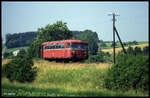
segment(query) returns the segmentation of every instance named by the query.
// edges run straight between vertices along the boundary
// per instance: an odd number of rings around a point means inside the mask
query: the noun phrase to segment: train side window
[[[48,49],[51,49],[51,45],[50,44]]]
[[[60,47],[63,48],[64,48],[64,43],[60,43]]]
[[[54,45],[52,43],[51,48],[52,49],[54,49]]]
[[[61,48],[61,45],[59,45],[59,48]]]
[[[52,47],[52,49],[55,49],[55,44],[53,44]]]
[[[53,49],[56,49],[56,44],[54,44],[53,47]]]
[[[50,49],[50,44],[48,44],[47,49]]]
[[[49,48],[50,49],[52,49],[52,45],[50,43]]]
[[[50,48],[51,50],[53,45],[51,43]]]
[[[61,43],[58,43],[58,47],[60,50],[61,47]]]
[[[54,44],[54,49],[57,49],[57,44]]]

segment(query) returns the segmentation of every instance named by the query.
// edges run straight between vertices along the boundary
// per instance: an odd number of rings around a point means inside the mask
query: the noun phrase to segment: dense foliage
[[[70,39],[72,38],[73,34],[68,28],[65,22],[60,21],[56,21],[56,23],[52,24],[48,24],[44,27],[39,28],[38,30],[38,34],[36,38],[34,38],[30,45],[33,56],[34,57],[40,57],[40,52],[41,44],[42,42],[51,41],[63,40]]]
[[[97,33],[90,30],[84,30],[83,33],[81,33],[75,36],[75,39],[83,40],[84,41],[88,41],[88,44],[89,54],[96,55],[98,50],[98,43],[99,39]]]
[[[101,62],[112,62],[112,57],[110,53],[108,52],[106,52],[106,53],[100,50],[99,50],[96,55],[89,54],[88,57],[89,58],[83,61],[89,63],[94,62],[96,63]]]
[[[98,53],[97,55],[89,55],[88,59],[84,61],[89,63],[96,62],[104,62],[104,53],[100,52],[102,53]]]
[[[140,54],[149,55],[149,46],[147,46],[143,47],[143,50],[139,47],[132,48],[130,45],[126,50],[127,54],[130,54],[135,55]],[[117,58],[119,58],[121,54],[124,54],[123,50],[119,52],[118,51]]]
[[[127,54],[129,55],[123,55],[121,56],[117,59],[117,63],[113,65],[112,66],[108,71],[106,76],[104,78],[104,86],[109,89],[117,89],[126,90],[133,89],[138,90],[136,89],[144,90],[148,90],[149,88],[149,61],[148,56],[141,54],[136,55],[136,56],[132,54]]]
[[[37,34],[37,32],[26,32],[22,33],[18,33],[10,34],[6,34],[6,43],[5,44],[8,49],[11,48],[21,47],[25,46],[29,46],[29,45],[33,38],[35,38]]]
[[[33,67],[33,63],[31,55],[31,51],[29,51],[27,55],[26,54],[25,56],[23,51],[21,52],[20,53],[20,54],[11,61],[5,65],[3,66],[2,71],[2,76],[7,77],[10,81],[14,81],[15,80],[21,82],[32,82],[35,78],[37,71],[36,67]]]
[[[11,57],[9,58],[13,57],[13,53],[5,52],[4,51],[3,58],[6,58]]]

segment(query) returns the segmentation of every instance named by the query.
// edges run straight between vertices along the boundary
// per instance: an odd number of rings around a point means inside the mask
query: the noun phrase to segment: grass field
[[[104,77],[107,70],[107,69],[111,67],[112,63],[61,63],[51,62],[44,60],[34,60],[34,64],[38,69],[38,73],[34,82],[30,83],[24,83],[24,84],[16,82],[11,83],[9,80],[3,77],[2,80],[2,96],[148,96],[148,93],[145,93],[138,91],[131,90],[126,92],[118,91],[106,90],[108,89],[103,88],[103,77]],[[9,59],[5,59],[2,61],[2,65],[7,63],[11,60]]]
[[[145,46],[149,46],[149,44],[147,43],[144,44],[134,45],[130,47],[136,48],[134,47],[140,47],[142,50]],[[108,52],[113,53],[113,48],[109,48],[111,49],[102,49],[103,52]],[[118,47],[120,48],[115,48],[116,52],[117,53],[122,50],[122,47]],[[127,46],[123,47],[126,49],[129,47]]]
[[[109,49],[114,48],[112,46],[112,42],[105,42],[106,46],[107,47],[100,47],[100,43],[98,43],[99,48],[104,49]],[[149,43],[145,41],[138,41],[138,45],[147,44]],[[116,47],[118,48],[122,47],[121,46],[120,42],[116,42]]]

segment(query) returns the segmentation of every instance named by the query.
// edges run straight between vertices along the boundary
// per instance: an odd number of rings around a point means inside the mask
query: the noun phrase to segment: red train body
[[[41,57],[47,59],[62,59],[77,60],[87,59],[88,57],[88,43],[87,41],[75,40],[63,40],[61,41],[57,41],[43,42],[41,48]]]

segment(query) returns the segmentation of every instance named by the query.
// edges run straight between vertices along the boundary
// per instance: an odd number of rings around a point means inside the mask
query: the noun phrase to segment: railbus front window
[[[84,43],[68,43],[68,48],[79,49],[86,49],[87,51],[88,47],[88,44]]]
[[[69,42],[68,44],[68,48],[72,48],[72,43]]]

